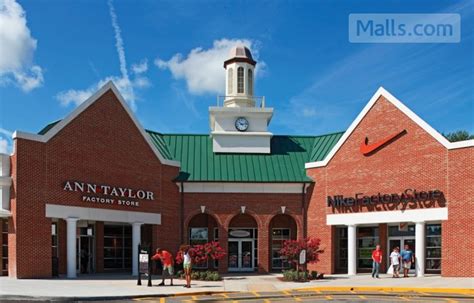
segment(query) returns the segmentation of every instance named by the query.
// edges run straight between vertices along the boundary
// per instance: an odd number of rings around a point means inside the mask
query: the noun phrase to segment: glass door
[[[240,243],[241,263],[241,267],[240,265],[241,270],[253,270],[253,241],[249,240],[241,240]]]
[[[403,240],[403,246],[400,247],[400,251],[404,250],[405,249],[405,245],[408,245],[409,249],[413,252],[413,254],[415,253],[415,249],[416,245],[415,242],[415,238],[411,237],[404,237]],[[414,273],[415,271],[415,262],[412,262],[410,269],[410,273]]]
[[[228,262],[229,270],[238,270],[239,268],[239,241],[229,241],[228,244]]]
[[[390,257],[389,257],[391,253],[395,247],[398,247],[400,251],[404,250],[405,245],[408,245],[409,249],[413,252],[414,255],[415,249],[415,238],[413,237],[390,237],[388,242],[387,255],[387,266],[389,266],[390,262]],[[416,263],[412,262],[410,270],[410,273],[414,273],[415,268],[415,264]]]
[[[254,255],[253,253],[254,249],[253,240],[249,239],[240,239],[236,240],[229,240],[228,245],[228,261],[229,271],[253,271],[254,267]]]

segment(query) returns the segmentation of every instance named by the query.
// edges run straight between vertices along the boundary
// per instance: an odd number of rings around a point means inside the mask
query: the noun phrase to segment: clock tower
[[[242,46],[238,46],[231,49],[228,59],[224,62],[224,66],[226,78],[225,96],[219,96],[217,99],[217,106],[209,108],[211,135],[213,139],[213,151],[216,153],[271,153],[270,144],[272,133],[268,131],[268,126],[271,120],[273,113],[273,108],[265,108],[265,97],[254,97],[255,67],[257,62],[253,59],[250,50],[246,47]]]

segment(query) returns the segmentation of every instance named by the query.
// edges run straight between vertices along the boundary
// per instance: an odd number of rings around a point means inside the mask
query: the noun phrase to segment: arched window
[[[237,93],[244,93],[244,71],[243,67],[239,67],[238,70],[238,81],[237,85],[238,85],[237,89]]]
[[[248,83],[248,93],[249,95],[253,95],[253,73],[252,69],[248,69],[248,75],[247,79]]]
[[[233,93],[233,68],[229,68],[228,73],[228,93],[229,95]]]

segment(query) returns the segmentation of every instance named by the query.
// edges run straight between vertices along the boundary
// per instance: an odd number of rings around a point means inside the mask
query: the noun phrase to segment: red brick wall
[[[474,170],[474,148],[465,148],[461,149],[450,150],[448,156],[449,161],[447,181],[449,185],[448,194],[448,216],[449,220],[443,222],[442,227],[442,274],[445,276],[455,276],[474,277],[474,243],[473,239],[474,231]]]
[[[10,264],[11,276],[20,278],[43,277],[51,277],[51,220],[45,217],[45,203],[128,211],[154,212],[162,214],[162,225],[156,229],[156,243],[164,246],[176,247],[180,244],[174,232],[179,229],[179,221],[174,218],[179,209],[178,189],[172,180],[178,174],[179,168],[161,164],[113,93],[108,91],[46,143],[42,143],[23,139],[15,139],[15,154],[12,158],[13,179],[12,202],[13,224],[10,236],[13,244],[10,249],[12,257]],[[100,205],[82,202],[80,193],[69,192],[62,190],[65,180],[80,181],[154,191],[155,201],[140,201],[140,207],[124,207],[116,205]]]
[[[449,151],[391,103],[380,97],[328,164],[324,167],[308,169],[307,173],[315,182],[314,188],[309,207],[309,234],[321,238],[328,248],[333,249],[331,228],[326,225],[326,215],[342,211],[326,206],[326,197],[335,195],[354,196],[356,192],[371,195],[381,193],[400,193],[408,188],[427,191],[437,189],[444,193],[444,199],[431,203],[418,203],[409,208],[449,207],[449,221],[443,222],[443,276],[473,276],[472,266],[468,269],[462,269],[463,265],[453,265],[459,260],[472,260],[472,243],[468,243],[473,231],[472,226],[473,191],[471,185],[474,179],[472,171],[472,148]],[[406,134],[369,156],[362,155],[358,148],[367,135],[369,144],[406,129]],[[320,263],[314,268],[327,272],[333,272],[333,252],[327,249]],[[343,209],[342,212],[356,212],[389,211],[394,209],[390,204],[373,207],[356,207]],[[381,231],[381,237],[386,237],[385,227]],[[459,249],[459,247],[470,247],[471,249]],[[453,246],[453,241],[459,244]]]
[[[228,231],[229,225],[234,217],[241,213],[240,206],[246,206],[245,213],[253,217],[258,227],[258,271],[262,273],[270,271],[270,236],[269,231],[271,219],[281,213],[281,206],[286,206],[286,214],[290,215],[295,221],[297,228],[297,236],[301,238],[302,230],[301,194],[256,194],[234,193],[185,193],[185,221],[186,231],[185,240],[188,237],[187,230],[190,220],[201,212],[200,207],[202,205],[206,206],[206,213],[210,214],[215,218],[219,228],[219,243],[227,252]],[[227,269],[227,257],[219,262],[219,270],[224,273]],[[244,227],[246,222],[232,222],[233,226]]]

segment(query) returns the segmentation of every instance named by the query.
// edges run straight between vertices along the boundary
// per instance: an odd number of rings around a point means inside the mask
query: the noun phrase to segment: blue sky
[[[0,0],[0,22],[10,21],[9,26],[0,26],[0,40],[0,51],[0,117],[0,151],[8,151],[11,147],[10,134],[15,130],[38,132],[45,124],[63,118],[100,85],[110,79],[115,80],[145,128],[168,133],[205,133],[209,132],[208,107],[216,104],[216,96],[224,90],[222,60],[231,45],[242,43],[249,45],[258,61],[256,95],[265,95],[267,105],[276,108],[270,128],[275,134],[319,134],[345,130],[362,109],[379,86],[383,86],[440,132],[449,132],[464,129],[474,133],[474,8],[470,1],[356,1],[258,1],[97,1],[26,1]],[[461,42],[450,44],[352,44],[348,38],[348,16],[352,13],[460,13],[462,23]]]

